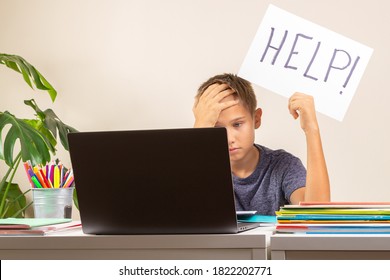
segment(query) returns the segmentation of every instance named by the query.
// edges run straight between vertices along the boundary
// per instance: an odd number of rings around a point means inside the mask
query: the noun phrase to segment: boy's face
[[[257,109],[253,116],[240,100],[238,104],[224,110],[220,114],[215,127],[224,127],[227,129],[229,149],[229,152],[231,164],[237,164],[241,163],[245,164],[245,160],[251,158],[256,150],[254,146],[255,130],[261,125],[261,116],[262,112],[261,109]],[[223,99],[222,102],[238,98],[236,94],[233,94]]]

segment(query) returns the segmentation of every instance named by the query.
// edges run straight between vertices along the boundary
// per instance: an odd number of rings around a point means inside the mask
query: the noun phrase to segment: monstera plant
[[[45,164],[51,160],[51,156],[55,154],[58,134],[61,144],[68,151],[67,133],[77,130],[63,123],[51,109],[41,110],[33,99],[30,100],[25,100],[24,104],[30,107],[34,116],[32,119],[22,119],[18,118],[9,111],[0,112],[0,160],[4,161],[8,169],[5,174],[0,174],[0,218],[11,217],[24,217],[25,211],[30,204],[28,204],[25,195],[28,191],[22,192],[18,184],[13,182],[15,174],[21,162],[31,161],[31,165]],[[0,63],[22,75],[25,81],[31,88],[46,91],[54,103],[57,95],[56,91],[37,69],[20,56],[0,53]],[[20,145],[15,145],[18,141]]]

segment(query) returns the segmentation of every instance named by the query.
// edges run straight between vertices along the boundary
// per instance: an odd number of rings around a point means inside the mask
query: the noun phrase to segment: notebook
[[[234,233],[258,226],[256,223],[237,224],[232,179],[228,150],[227,133],[225,128],[189,128],[184,129],[84,132],[77,132],[68,134],[70,153],[78,198],[81,222],[84,233],[93,234],[179,234]]]

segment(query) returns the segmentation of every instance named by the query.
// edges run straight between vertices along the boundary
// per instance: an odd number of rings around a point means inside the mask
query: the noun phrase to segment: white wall
[[[379,201],[390,200],[390,188],[386,185],[390,180],[389,166],[390,134],[386,120],[390,120],[390,97],[387,92],[390,40],[388,34],[390,4],[385,0],[334,0],[322,1],[300,0],[242,0],[115,0],[87,1],[71,0],[63,1],[41,0],[28,1],[16,0],[0,0],[1,6],[0,29],[0,52],[20,54],[40,70],[58,91],[59,96],[53,105],[46,93],[32,91],[25,85],[20,76],[4,67],[0,67],[0,111],[8,110],[20,117],[31,117],[31,110],[22,103],[24,99],[35,98],[42,108],[52,107],[63,121],[82,131],[158,128],[191,127],[193,123],[192,109],[193,97],[199,84],[212,75],[227,72],[237,72],[266,10],[270,3],[364,44],[374,49],[373,55],[345,118],[342,123],[318,114],[332,186],[332,198],[336,201]],[[297,155],[305,162],[305,139],[298,122],[293,120],[287,109],[286,99],[255,85],[259,103],[264,110],[262,127],[257,131],[257,142],[272,148],[283,148]],[[23,188],[28,188],[28,181],[22,171],[18,175],[18,181]],[[57,155],[69,165],[69,155],[61,149]]]

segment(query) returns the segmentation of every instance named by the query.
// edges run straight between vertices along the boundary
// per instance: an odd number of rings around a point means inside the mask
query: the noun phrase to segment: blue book
[[[243,217],[239,217],[238,215],[238,221],[241,222],[246,222],[261,223],[265,223],[276,224],[277,221],[276,216],[254,214],[254,215]]]

